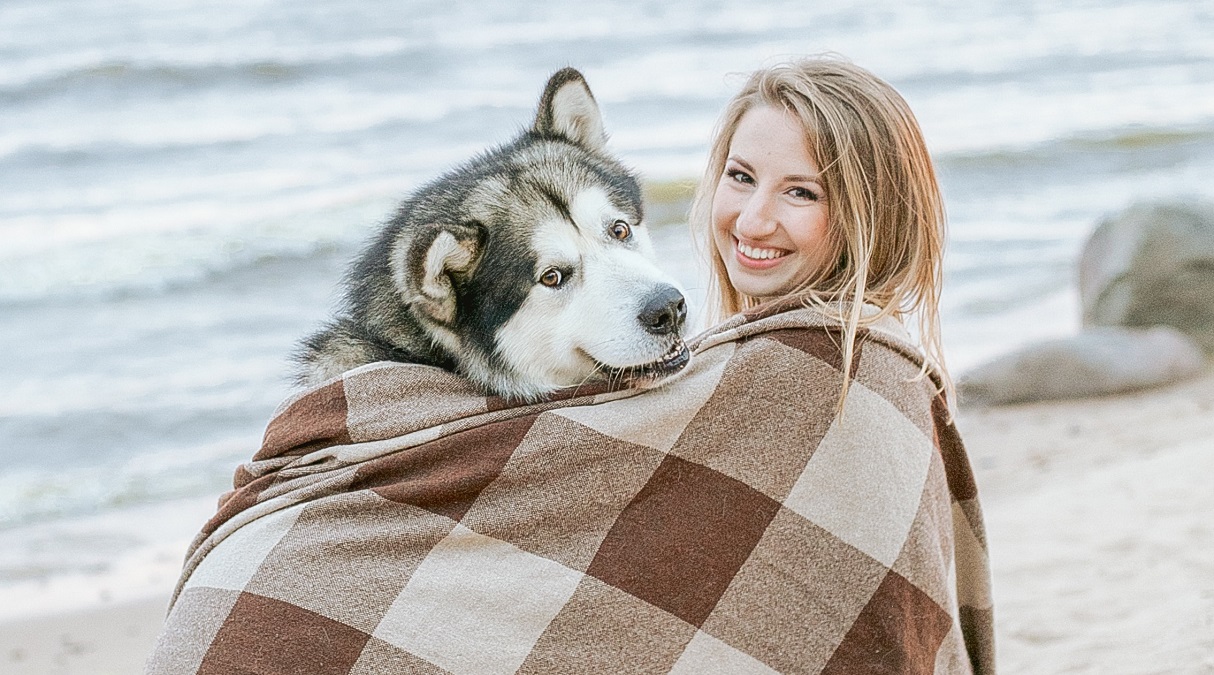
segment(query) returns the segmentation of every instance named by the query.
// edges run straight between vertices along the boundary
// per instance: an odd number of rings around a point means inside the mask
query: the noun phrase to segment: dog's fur
[[[684,301],[673,280],[656,268],[642,215],[640,188],[635,176],[605,152],[605,137],[599,108],[581,73],[568,67],[552,75],[543,93],[532,127],[510,143],[484,153],[425,186],[410,197],[349,270],[343,311],[321,331],[306,339],[298,355],[300,384],[315,384],[362,364],[386,360],[441,366],[466,376],[491,394],[527,400],[598,377],[618,377],[649,384],[684,367],[689,357],[680,335],[686,315]]]

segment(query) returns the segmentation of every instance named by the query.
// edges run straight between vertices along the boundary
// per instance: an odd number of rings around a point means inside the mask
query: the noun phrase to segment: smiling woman
[[[768,106],[759,106],[748,111],[741,119],[730,143],[729,156],[712,204],[713,238],[732,284],[740,293],[755,297],[772,297],[793,291],[820,269],[827,259],[829,206],[825,201],[817,170],[799,124],[790,113]]]
[[[904,320],[916,316],[925,362],[936,370],[943,389],[951,395],[953,387],[944,362],[939,335],[939,299],[942,279],[945,224],[943,201],[923,135],[906,101],[888,84],[866,70],[839,58],[816,58],[757,71],[727,106],[711,147],[708,165],[692,208],[691,227],[703,250],[716,249],[710,261],[717,319],[780,298],[798,297],[839,319],[844,326],[843,357],[846,372],[850,372],[858,330],[888,317]],[[845,378],[839,403],[846,397],[849,380]]]
[[[904,532],[891,509],[863,510],[859,503],[886,498],[912,484],[928,491],[910,510],[933,510],[940,518],[908,540],[879,535],[885,554],[867,548],[868,557],[896,559],[882,583],[914,580],[934,598],[943,621],[960,628],[922,643],[874,632],[857,636],[845,655],[835,652],[841,672],[991,673],[994,667],[989,581],[980,510],[963,447],[951,420],[952,385],[943,364],[938,319],[945,225],[941,194],[920,129],[906,102],[893,88],[868,71],[838,58],[810,58],[757,71],[726,107],[692,211],[692,227],[711,268],[718,318],[730,317],[710,333],[773,321],[769,336],[790,347],[817,343],[814,357],[834,367],[829,378],[786,369],[781,349],[763,355],[765,377],[734,393],[735,406],[786,404],[794,390],[799,404],[769,419],[789,437],[806,432],[808,410],[833,409],[836,414],[818,437],[811,436],[809,460],[797,486],[810,485],[833,522],[825,528],[846,540],[848,530]],[[868,560],[834,560],[830,563],[857,575],[844,575],[792,601],[814,605],[862,591],[861,572]],[[910,593],[880,607],[880,616],[912,616],[917,630],[922,616]],[[830,492],[840,483],[866,494],[857,504]],[[899,567],[931,555],[933,564],[908,576]],[[880,343],[899,335],[896,356],[880,357]],[[910,317],[918,318],[920,342],[916,345],[902,324]],[[926,447],[927,465],[913,467],[904,461]],[[827,620],[826,631],[848,618],[845,610]],[[900,423],[907,417],[921,421],[914,429]],[[814,562],[830,559],[816,551],[807,555]],[[872,405],[873,395],[886,396],[884,403]]]

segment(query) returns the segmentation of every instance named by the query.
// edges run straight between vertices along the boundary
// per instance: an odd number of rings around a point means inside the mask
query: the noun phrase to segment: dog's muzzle
[[[648,332],[655,335],[676,335],[680,333],[685,322],[687,313],[685,300],[681,292],[673,286],[665,285],[658,288],[646,301],[637,317],[640,324]]]
[[[670,346],[660,358],[652,362],[629,367],[609,369],[611,376],[625,381],[634,386],[651,385],[682,370],[690,361],[690,353],[681,335],[687,316],[686,302],[681,292],[671,285],[661,285],[646,299],[637,315],[637,321],[644,330],[653,335],[670,341]]]

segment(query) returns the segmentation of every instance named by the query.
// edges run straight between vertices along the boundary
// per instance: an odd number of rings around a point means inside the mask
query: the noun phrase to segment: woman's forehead
[[[761,105],[750,109],[741,117],[729,143],[729,156],[747,163],[776,167],[786,174],[814,178],[818,172],[813,150],[810,146],[805,130],[797,116],[786,110],[767,105]]]

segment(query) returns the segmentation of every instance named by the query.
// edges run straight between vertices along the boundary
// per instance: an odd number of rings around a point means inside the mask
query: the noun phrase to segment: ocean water
[[[943,310],[947,354],[955,371],[1028,341],[1069,333],[1078,325],[1073,263],[1086,236],[1101,218],[1139,199],[1214,197],[1214,8],[1204,1],[1110,0],[1099,2],[772,2],[756,6],[710,0],[674,3],[607,0],[586,7],[557,1],[342,3],[230,0],[13,0],[0,5],[0,605],[0,618],[168,591],[185,547],[238,465],[256,449],[268,415],[289,390],[288,354],[332,310],[342,269],[358,247],[410,189],[528,124],[546,75],[567,64],[582,69],[603,108],[613,150],[650,180],[695,180],[717,113],[748,70],[798,54],[838,51],[885,77],[907,97],[925,130],[946,194],[951,229]],[[658,250],[693,294],[704,287],[683,226],[655,226]]]

